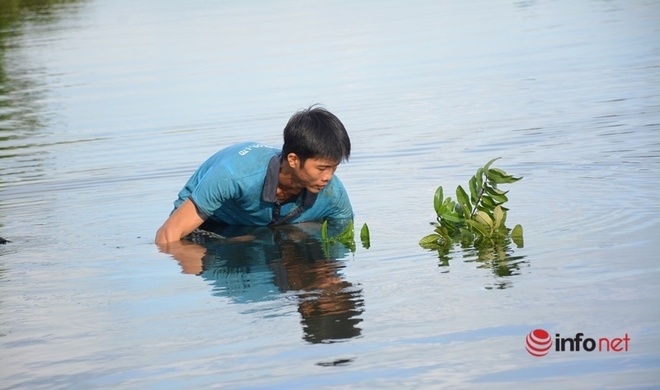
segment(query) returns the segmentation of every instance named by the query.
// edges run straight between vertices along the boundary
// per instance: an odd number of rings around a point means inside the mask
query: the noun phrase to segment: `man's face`
[[[309,158],[302,164],[300,159],[296,155],[293,161],[289,160],[298,183],[306,188],[310,193],[318,193],[328,184],[336,170],[340,162],[319,158]]]

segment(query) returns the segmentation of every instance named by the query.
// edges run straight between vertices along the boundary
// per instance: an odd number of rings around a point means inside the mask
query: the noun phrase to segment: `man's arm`
[[[170,216],[156,233],[155,243],[159,245],[164,245],[170,242],[178,241],[182,238],[189,234],[202,224],[204,220],[198,213],[195,205],[190,199],[186,199]]]
[[[337,185],[335,188],[334,194],[336,194],[336,198],[335,203],[332,208],[330,214],[326,216],[327,219],[348,220],[352,220],[354,216],[353,210],[347,193],[343,185],[339,179],[335,176],[333,179]]]

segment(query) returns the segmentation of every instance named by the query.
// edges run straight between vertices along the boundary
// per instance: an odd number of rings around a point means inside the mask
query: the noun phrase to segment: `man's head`
[[[321,191],[330,181],[339,164],[349,158],[351,145],[348,135],[342,123],[335,115],[320,107],[313,106],[308,109],[298,111],[291,117],[284,130],[284,144],[282,152],[283,164],[287,164],[293,177],[295,184],[305,188],[309,191],[315,193]]]
[[[344,126],[337,117],[322,107],[314,106],[309,108],[298,111],[291,117],[284,129],[284,143],[282,151],[282,158],[287,160],[289,153],[295,153],[303,165],[308,158],[314,158],[339,162],[348,160],[350,153],[351,146],[349,137]]]

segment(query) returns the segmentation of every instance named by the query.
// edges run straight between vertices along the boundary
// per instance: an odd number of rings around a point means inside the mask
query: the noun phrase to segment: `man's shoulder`
[[[338,198],[346,195],[346,190],[343,184],[339,178],[334,174],[332,178],[326,187],[320,193],[322,197],[330,199],[334,198]]]
[[[208,159],[206,164],[227,166],[244,167],[246,168],[254,166],[254,164],[261,165],[260,162],[264,161],[268,162],[272,157],[281,153],[281,149],[277,147],[255,142],[241,142],[222,149]]]
[[[314,209],[318,210],[322,214],[313,215],[313,218],[346,219],[350,219],[353,218],[353,213],[349,198],[345,188],[337,176],[333,176],[328,184],[319,194],[316,200]]]
[[[242,142],[227,147],[219,151],[217,154],[223,158],[244,160],[250,158],[254,158],[271,157],[280,153],[282,148],[280,148],[256,142]]]
[[[202,170],[218,170],[235,175],[249,175],[266,169],[271,158],[281,153],[280,148],[259,143],[253,142],[242,142],[224,148],[216,153],[203,164]]]

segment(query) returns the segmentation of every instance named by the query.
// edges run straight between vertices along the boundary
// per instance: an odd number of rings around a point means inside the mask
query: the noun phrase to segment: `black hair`
[[[297,111],[289,120],[284,129],[284,144],[282,150],[282,160],[286,159],[289,153],[294,153],[300,158],[302,163],[309,158],[321,158],[339,162],[347,161],[350,155],[351,145],[349,137],[345,128],[341,121],[333,114],[321,107],[313,105],[306,109]]]

